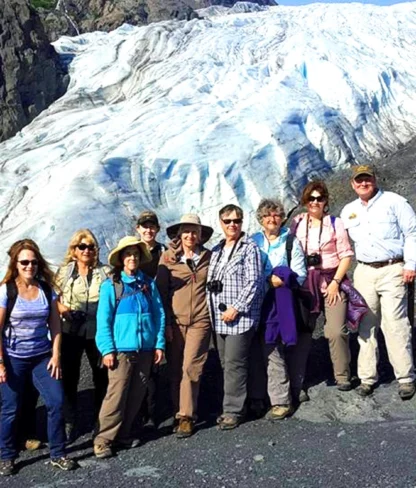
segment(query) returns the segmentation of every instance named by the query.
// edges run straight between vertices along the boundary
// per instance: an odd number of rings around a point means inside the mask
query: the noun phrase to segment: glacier
[[[110,33],[97,32],[58,40],[54,46],[68,66],[71,81],[67,93],[13,138],[0,144],[0,221],[1,265],[6,261],[6,250],[14,240],[29,236],[37,241],[52,264],[60,263],[70,235],[80,227],[91,227],[100,241],[103,259],[119,238],[134,231],[134,217],[144,208],[154,209],[166,227],[184,213],[197,212],[205,223],[218,229],[217,212],[224,203],[239,203],[246,212],[245,230],[256,230],[254,210],[262,197],[279,197],[290,208],[306,181],[394,151],[413,137],[416,127],[416,2],[384,7],[360,4],[316,4],[299,7],[269,7],[255,8],[244,2],[231,11],[224,9],[204,9],[201,20],[162,22],[139,28],[125,25]]]

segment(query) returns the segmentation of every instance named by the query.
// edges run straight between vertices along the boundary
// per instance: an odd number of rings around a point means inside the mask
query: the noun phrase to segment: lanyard
[[[221,249],[217,260],[214,267],[212,275],[212,279],[216,280],[216,276],[217,268],[221,260],[221,259],[225,245],[225,241],[221,247]],[[226,266],[230,262],[232,257],[241,238],[243,237],[244,233],[241,233],[241,234],[234,244],[229,255],[226,263],[223,269],[225,270]],[[219,276],[218,279],[219,281]]]
[[[306,221],[306,231],[305,250],[305,256],[308,256],[308,248],[309,228],[309,216],[307,216]],[[320,225],[318,243],[318,254],[320,254],[321,238],[323,227],[323,217],[320,221]]]

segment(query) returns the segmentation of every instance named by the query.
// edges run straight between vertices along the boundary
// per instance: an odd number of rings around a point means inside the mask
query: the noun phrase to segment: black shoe
[[[77,463],[73,460],[66,457],[63,457],[59,458],[51,458],[51,465],[65,471],[70,471],[76,469],[76,467],[78,467]]]
[[[374,386],[369,384],[362,383],[355,390],[358,395],[362,397],[366,397],[372,394],[374,389]]]
[[[345,381],[343,382],[337,382],[337,389],[340,391],[344,392],[351,391],[352,387],[351,382],[349,381]]]
[[[0,476],[10,476],[16,473],[15,462],[14,460],[0,460]]]
[[[401,383],[399,384],[398,393],[400,397],[402,400],[406,400],[411,399],[414,395],[416,391],[415,385],[412,381],[408,383]]]

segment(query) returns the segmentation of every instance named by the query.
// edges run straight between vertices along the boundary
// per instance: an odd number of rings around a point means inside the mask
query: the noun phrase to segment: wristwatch
[[[335,278],[334,277],[332,281],[335,281],[339,286],[341,282],[341,280],[336,278]]]
[[[0,358],[0,365],[3,364],[4,364],[4,362],[3,358]]]

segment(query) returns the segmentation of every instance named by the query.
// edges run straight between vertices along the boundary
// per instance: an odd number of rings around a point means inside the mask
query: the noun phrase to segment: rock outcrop
[[[39,11],[44,21],[45,28],[51,41],[55,40],[61,35],[74,35],[74,27],[80,33],[90,32],[95,30],[110,31],[125,23],[136,25],[143,25],[153,22],[172,19],[187,20],[198,17],[197,9],[218,5],[229,7],[233,6],[236,2],[235,0],[120,0],[116,2],[112,0],[58,0],[56,9],[48,11],[43,9]],[[252,2],[261,5],[276,5],[275,0],[252,0]]]
[[[0,141],[4,140],[13,135],[65,92],[64,76],[58,65],[58,57],[50,43],[37,12],[24,0],[0,0],[0,64]]]

